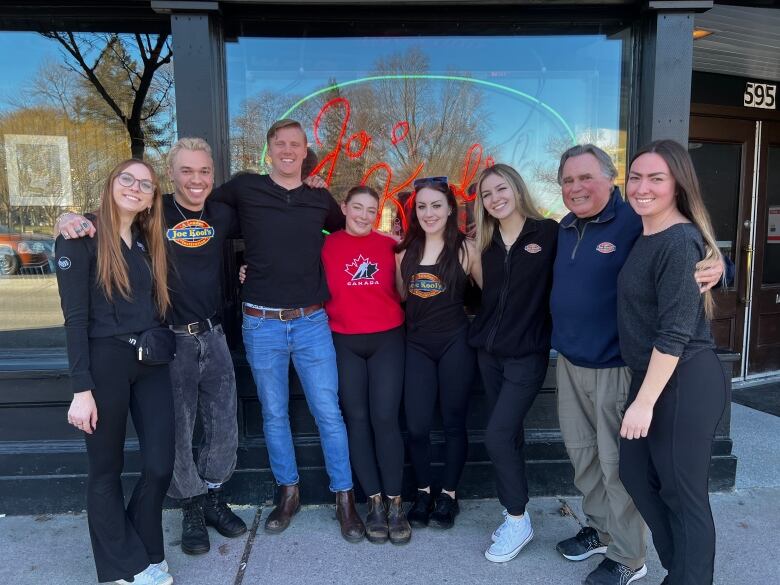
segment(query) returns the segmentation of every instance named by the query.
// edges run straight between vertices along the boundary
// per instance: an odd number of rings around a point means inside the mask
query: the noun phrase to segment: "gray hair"
[[[588,143],[574,146],[565,151],[561,157],[557,174],[557,181],[559,185],[561,184],[564,165],[568,159],[586,154],[592,154],[598,161],[603,175],[609,179],[614,181],[618,177],[618,172],[610,155],[600,148],[592,144]]]

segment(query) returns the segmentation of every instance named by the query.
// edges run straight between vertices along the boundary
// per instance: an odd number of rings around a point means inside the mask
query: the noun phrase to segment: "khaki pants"
[[[627,367],[596,369],[575,366],[559,354],[556,367],[558,407],[560,426],[565,445],[575,470],[574,483],[583,494],[582,506],[589,525],[597,531],[602,542],[608,545],[606,556],[635,570],[643,565],[646,557],[646,527],[632,500],[619,479],[619,430],[631,380],[631,374]]]

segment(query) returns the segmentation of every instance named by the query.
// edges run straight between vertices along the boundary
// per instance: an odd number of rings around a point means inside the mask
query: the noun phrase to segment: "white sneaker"
[[[501,531],[502,531],[506,523],[506,519],[508,512],[506,508],[502,509],[502,513],[504,520],[494,531],[491,536],[492,543],[500,538]]]
[[[121,585],[173,585],[173,578],[169,574],[158,569],[154,565],[150,565],[140,573],[135,575],[133,582],[129,582],[123,579],[115,581],[116,584]]]
[[[497,539],[489,548],[485,553],[486,559],[492,562],[506,562],[514,558],[533,537],[533,530],[531,524],[530,515],[526,512],[521,519],[515,519],[508,515]]]
[[[170,583],[173,583],[173,578],[170,574],[168,564],[166,560],[163,560],[162,562],[155,564],[150,564],[146,571],[152,571],[163,575],[163,577],[171,579]]]

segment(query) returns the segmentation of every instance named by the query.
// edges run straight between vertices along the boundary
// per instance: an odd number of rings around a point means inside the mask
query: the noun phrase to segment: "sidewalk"
[[[176,510],[164,512],[164,523],[168,560],[177,585],[291,584],[296,585],[348,584],[401,585],[516,583],[523,584],[578,584],[602,560],[599,555],[578,564],[564,560],[555,551],[555,543],[577,532],[583,519],[578,498],[533,498],[529,506],[536,537],[511,563],[493,564],[483,558],[492,531],[501,520],[501,506],[494,500],[473,500],[462,502],[461,513],[452,531],[416,530],[410,543],[406,546],[350,544],[340,539],[333,506],[312,506],[302,509],[286,532],[280,535],[266,535],[261,527],[269,508],[243,507],[236,510],[250,527],[249,535],[229,541],[210,530],[212,549],[208,555],[188,557],[179,549],[180,513]],[[776,445],[780,432],[780,418],[734,404],[732,420],[733,447],[739,459],[736,491],[711,495],[718,536],[715,584],[734,585],[778,582],[780,561],[772,551],[780,550],[780,452]],[[0,517],[0,545],[4,561],[0,566],[0,583],[19,585],[91,585],[96,583],[84,513],[47,516]],[[658,585],[665,575],[651,546],[648,557],[648,575],[637,584]]]

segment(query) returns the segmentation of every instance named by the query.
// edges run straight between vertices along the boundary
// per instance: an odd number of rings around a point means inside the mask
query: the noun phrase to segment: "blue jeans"
[[[279,485],[294,485],[299,481],[289,417],[289,363],[291,358],[303,388],[306,399],[319,431],[331,492],[353,489],[347,435],[338,400],[338,378],[335,352],[326,313],[322,308],[307,316],[287,321],[244,315],[242,326],[247,359],[251,369],[262,407],[264,433],[272,471]]]

